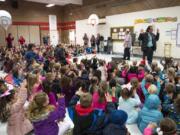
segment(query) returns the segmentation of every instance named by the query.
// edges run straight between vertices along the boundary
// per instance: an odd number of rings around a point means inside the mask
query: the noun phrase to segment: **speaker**
[[[18,0],[11,0],[11,4],[12,8],[17,9],[18,9]]]

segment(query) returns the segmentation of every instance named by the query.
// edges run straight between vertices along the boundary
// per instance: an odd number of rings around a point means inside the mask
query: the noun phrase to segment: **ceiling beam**
[[[73,4],[82,5],[83,3],[83,1],[81,0],[57,0],[60,1],[66,1],[68,3]]]
[[[50,4],[63,5],[71,4],[82,5],[82,0],[25,0],[28,1],[39,3]]]

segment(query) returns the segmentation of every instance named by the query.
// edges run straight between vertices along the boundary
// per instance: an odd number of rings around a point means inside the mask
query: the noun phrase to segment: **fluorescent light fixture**
[[[46,7],[52,7],[56,5],[54,4],[50,4],[46,5]]]
[[[0,0],[0,2],[4,2],[6,0]]]

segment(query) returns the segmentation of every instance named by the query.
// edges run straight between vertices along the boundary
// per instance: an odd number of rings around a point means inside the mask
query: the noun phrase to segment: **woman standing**
[[[25,42],[25,40],[23,36],[20,36],[19,40],[18,41],[21,49],[22,47],[23,49]]]
[[[125,59],[130,60],[130,49],[132,45],[132,38],[129,31],[126,31],[126,33],[124,43],[124,60],[127,60]]]
[[[100,50],[100,46],[99,48],[100,44],[100,34],[98,32],[96,39],[97,51],[99,54]]]
[[[14,36],[13,38],[11,33],[9,33],[8,36],[7,38],[6,36],[7,48],[10,49],[13,47],[12,43],[14,39]]]
[[[85,32],[83,39],[85,48],[89,47],[88,46],[89,39],[88,38],[87,34]]]
[[[92,49],[95,49],[95,44],[96,40],[94,35],[93,34],[90,40]]]

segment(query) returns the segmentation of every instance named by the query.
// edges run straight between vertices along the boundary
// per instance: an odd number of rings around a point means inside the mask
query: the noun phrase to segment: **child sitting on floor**
[[[180,133],[180,94],[178,94],[176,99],[175,100],[173,104],[170,104],[163,108],[163,109],[167,114],[167,116],[174,120],[177,126],[178,133]]]
[[[164,115],[164,117],[165,115],[166,117],[168,112],[166,112],[168,107],[175,102],[174,101],[174,100],[176,97],[177,96],[176,93],[175,85],[172,83],[167,83],[165,87],[165,91],[163,91],[163,95],[162,106],[162,111]]]
[[[58,95],[58,103],[57,108],[56,110],[54,106],[49,105],[49,99],[46,93],[43,92],[39,93],[34,97],[34,98],[28,109],[28,117],[31,121],[33,123],[34,131],[35,135],[58,135],[60,129],[59,129],[57,121],[64,118],[65,116],[65,103],[64,96],[60,95]]]
[[[57,107],[56,98],[55,93],[54,93],[50,90],[52,90],[52,83],[46,80],[45,79],[42,83],[42,87],[44,92],[48,95],[49,100],[49,104],[55,106],[53,107]]]
[[[138,126],[141,132],[143,133],[144,130],[150,122],[153,122],[157,124],[158,126],[160,122],[163,118],[163,116],[161,112],[160,110],[159,112],[161,102],[160,101],[159,97],[157,95],[153,94],[151,95],[149,95],[146,100],[145,103],[144,107],[143,108],[140,112],[138,118]]]
[[[93,109],[92,105],[92,97],[90,93],[86,93],[82,92],[81,87],[76,93],[76,94],[72,99],[70,103],[71,107],[68,108],[69,115],[72,120],[74,123],[73,135],[97,135],[102,134],[103,129],[107,124],[109,120],[107,116],[104,112],[105,111]],[[111,113],[114,109],[115,111],[115,106],[112,102],[112,97],[110,94],[106,94],[105,96],[107,103],[106,110],[107,114]],[[77,103],[80,99],[80,104],[77,104]],[[125,123],[124,121],[123,123]]]
[[[158,129],[157,126],[155,123],[151,123],[146,127],[144,131],[144,135],[157,135],[155,134],[160,135],[178,135],[176,124],[172,119],[168,118],[163,118],[165,119],[162,119],[160,123],[160,127]],[[155,130],[156,128],[156,132]]]
[[[161,87],[160,81],[157,79],[156,81],[156,85],[152,84],[155,83],[153,81],[154,77],[150,74],[146,76],[146,79],[143,79],[143,80],[141,84],[142,91],[145,97],[146,100],[147,98],[150,94],[155,94],[159,95],[159,94]],[[148,84],[146,86],[146,80]]]
[[[92,104],[93,108],[98,109],[100,109],[105,110],[107,105],[107,100],[106,102],[105,94],[106,94],[108,90],[108,86],[107,82],[101,82],[100,84],[100,88],[99,86],[98,91],[94,92],[92,99],[93,99],[92,102]],[[115,94],[115,90],[117,89],[113,88],[112,92],[111,96],[112,95],[113,102],[116,102]]]
[[[0,122],[3,123],[7,123],[7,134],[10,135],[24,135],[28,133],[33,129],[32,125],[29,120],[25,117],[25,112],[23,107],[26,101],[27,97],[27,89],[25,88],[26,86],[26,81],[24,81],[21,85],[19,90],[14,90],[14,89],[9,87],[5,84],[3,80],[1,80],[0,93]]]
[[[27,83],[28,97],[29,101],[32,101],[35,95],[40,92],[42,91],[41,84],[39,81],[39,79],[37,75],[35,74],[28,74],[27,79]]]
[[[138,78],[138,72],[137,61],[133,61],[133,64],[128,71],[126,76],[128,83],[129,83],[132,78]]]
[[[103,129],[103,135],[130,135],[127,128],[126,128],[125,124],[128,117],[126,112],[125,112],[121,110],[117,110],[115,111],[114,111],[110,114],[109,119],[110,123]]]
[[[121,97],[119,99],[119,104],[118,109],[124,110],[128,115],[127,124],[132,124],[137,122],[138,115],[138,111],[137,109],[138,107],[141,103],[139,98],[137,94],[135,92],[134,97],[133,99],[132,96],[132,89],[124,88],[121,92]]]

